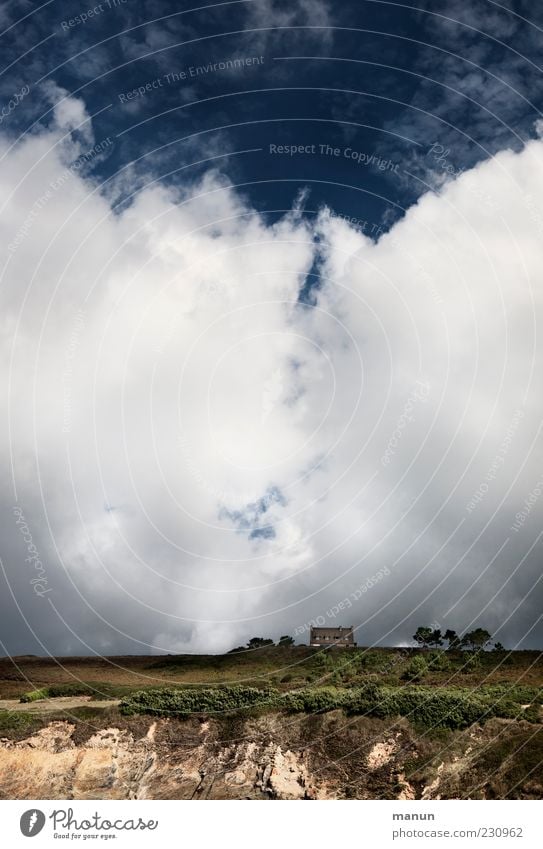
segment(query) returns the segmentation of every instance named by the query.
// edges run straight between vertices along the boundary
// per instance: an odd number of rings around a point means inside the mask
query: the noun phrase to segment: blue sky
[[[308,186],[307,214],[326,203],[338,214],[368,222],[368,233],[390,225],[424,191],[427,172],[441,168],[428,151],[434,143],[450,151],[446,163],[462,170],[504,148],[519,149],[533,134],[543,97],[538,48],[543,12],[529,3],[498,4],[487,0],[407,4],[380,2],[329,4],[321,1],[292,3],[251,0],[205,5],[128,1],[70,6],[70,18],[61,2],[4,4],[3,15],[1,96],[7,100],[25,84],[31,91],[5,129],[17,134],[50,120],[52,105],[43,97],[45,81],[83,98],[93,120],[95,139],[114,139],[108,157],[93,164],[97,179],[112,178],[132,161],[143,174],[178,184],[203,172],[213,158],[257,208],[273,217],[290,208],[299,188]],[[269,152],[272,146],[303,146],[303,153],[278,155]],[[220,63],[236,60],[239,66],[221,69]]]

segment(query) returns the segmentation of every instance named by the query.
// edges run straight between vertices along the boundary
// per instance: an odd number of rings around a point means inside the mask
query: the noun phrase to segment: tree
[[[485,629],[481,628],[477,628],[472,631],[467,633],[463,636],[461,641],[462,645],[474,651],[481,651],[491,642],[491,634]]]
[[[291,636],[287,635],[285,635],[280,637],[278,644],[280,646],[293,646],[294,644],[294,640]]]
[[[433,632],[432,628],[425,626],[419,626],[416,632],[413,636],[413,639],[423,648],[428,648],[432,640]]]
[[[455,630],[447,629],[444,634],[444,638],[448,643],[448,650],[454,651],[460,647],[460,638]]]
[[[443,645],[442,635],[440,629],[434,629],[431,634],[429,641],[429,644],[435,646],[436,648]]]
[[[495,642],[494,646],[493,647],[493,651],[498,652],[504,652],[506,651],[505,647],[500,643],[502,642]]]
[[[273,639],[269,639],[260,637],[255,637],[250,639],[247,645],[249,649],[255,649],[264,647],[274,645]]]

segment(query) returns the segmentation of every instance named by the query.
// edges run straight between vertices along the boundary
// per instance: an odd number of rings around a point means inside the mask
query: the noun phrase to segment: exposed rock
[[[391,761],[393,755],[397,750],[397,745],[395,739],[390,739],[384,742],[379,742],[374,745],[367,757],[367,767],[371,770],[377,769]]]
[[[382,719],[347,718],[338,711],[316,716],[265,715],[257,719],[187,720],[132,718],[119,720],[119,728],[110,719],[107,728],[86,727],[65,721],[53,722],[19,742],[0,740],[0,798],[31,799],[264,799],[301,800],[345,798],[430,799],[467,797],[496,798],[507,794],[509,785],[514,788],[514,798],[541,798],[541,727],[525,722],[494,721],[461,733],[451,734],[447,744],[417,734],[405,720],[396,721],[393,732]],[[524,780],[517,753],[527,757]]]

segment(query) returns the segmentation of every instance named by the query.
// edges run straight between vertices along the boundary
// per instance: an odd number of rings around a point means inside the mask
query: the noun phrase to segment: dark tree
[[[432,640],[433,632],[432,628],[425,626],[419,626],[416,632],[413,636],[413,638],[420,646],[424,648],[428,648]]]
[[[287,635],[284,635],[280,637],[278,644],[280,646],[290,646],[294,645],[294,640],[291,636]]]
[[[474,651],[481,651],[491,642],[491,634],[485,629],[481,628],[477,628],[472,631],[467,633],[463,636],[461,641],[462,645]]]
[[[248,645],[248,649],[253,649],[265,647],[274,645],[273,639],[268,639],[260,637],[254,637],[249,640]]]
[[[444,634],[444,638],[448,643],[448,649],[452,651],[458,649],[460,646],[460,638],[455,630],[447,629]]]
[[[439,647],[443,645],[442,635],[440,629],[435,629],[431,632],[431,636],[429,642],[431,646]]]

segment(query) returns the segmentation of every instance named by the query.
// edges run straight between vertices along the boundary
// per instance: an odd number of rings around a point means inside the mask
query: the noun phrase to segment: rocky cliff
[[[91,799],[281,799],[380,798],[396,799],[483,798],[541,798],[543,794],[541,725],[499,719],[436,739],[417,731],[404,720],[393,723],[361,717],[350,719],[337,711],[313,716],[266,715],[250,719],[208,720],[122,719],[104,727],[73,721],[53,721],[24,739],[0,739],[0,797],[5,798]]]

